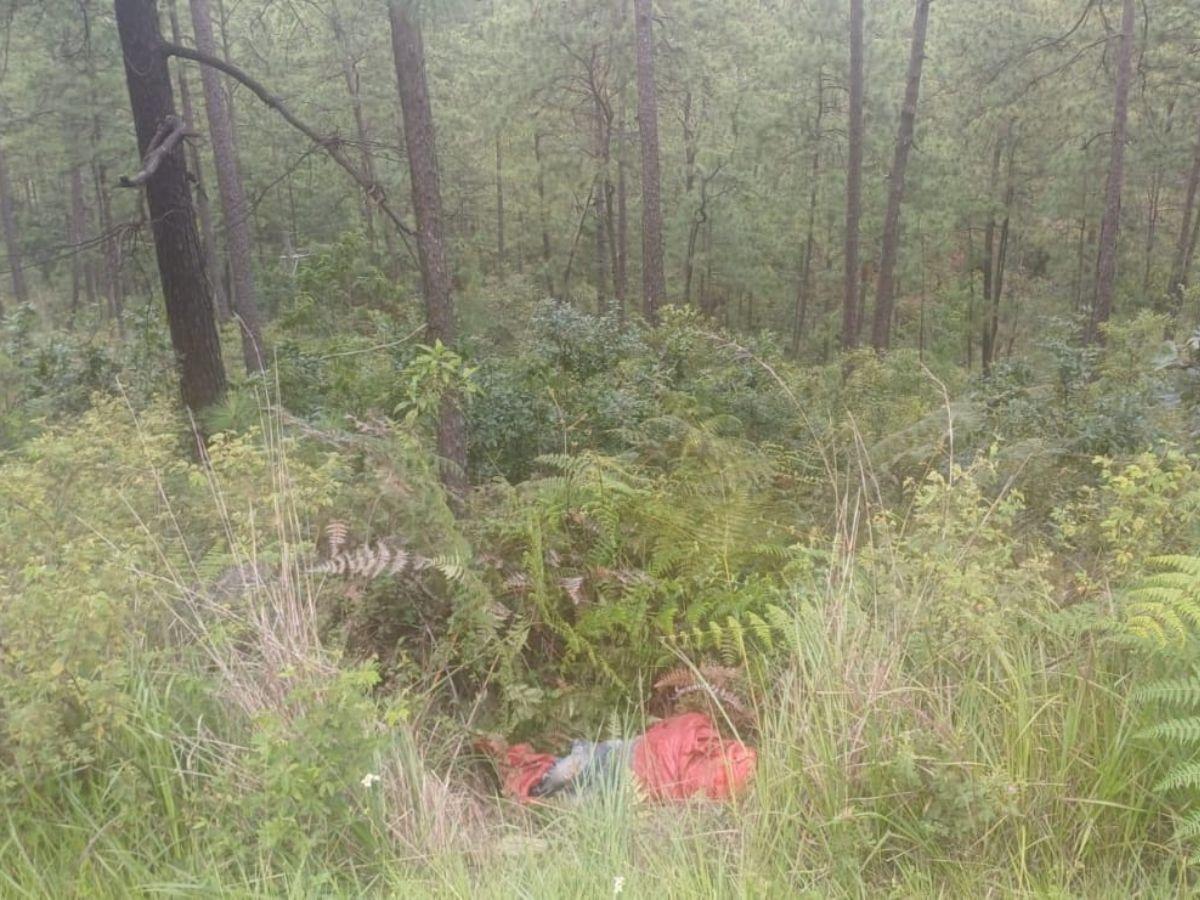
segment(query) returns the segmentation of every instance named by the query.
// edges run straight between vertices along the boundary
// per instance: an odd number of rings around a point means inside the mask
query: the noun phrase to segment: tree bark
[[[931,0],[917,0],[904,98],[889,181],[888,202],[884,221],[882,249],[877,285],[872,335],[872,344],[877,352],[886,351],[890,343],[891,327],[895,295],[894,277],[898,254],[901,205],[903,198],[906,168],[913,140],[930,5]]]
[[[90,278],[84,246],[87,234],[87,209],[84,194],[83,172],[81,165],[74,165],[71,169],[69,179],[70,212],[69,216],[68,241],[71,246],[72,272],[72,293],[69,320],[69,326],[74,327],[75,317],[79,307],[81,295],[86,291],[89,301],[92,301],[93,286]]]
[[[861,191],[864,127],[864,77],[863,44],[864,19],[863,0],[850,0],[849,35],[849,57],[848,150],[846,192],[846,217],[844,263],[845,267],[843,301],[843,317],[841,342],[844,350],[857,346],[859,323],[859,237],[861,209]]]
[[[498,129],[495,135],[495,182],[497,202],[497,275],[503,275],[506,257],[505,236],[505,219],[502,169],[502,142],[500,133]]]
[[[219,319],[226,322],[233,314],[220,280],[219,256],[215,228],[205,184],[202,162],[198,148],[194,143],[188,143],[187,154],[196,188],[196,201],[203,243],[202,248],[215,305]],[[185,66],[179,65],[177,73],[184,124],[189,132],[196,132],[195,116]],[[176,0],[170,0],[169,15],[173,43],[182,43]]]
[[[339,47],[339,62],[354,118],[356,136],[359,146],[362,171],[369,183],[373,184],[377,181],[374,155],[371,149],[370,130],[366,118],[361,94],[359,74],[342,21],[337,3],[331,3],[330,14],[331,25]],[[365,193],[362,203],[362,213],[368,241],[374,251],[376,244],[376,233],[374,223],[374,199]],[[398,254],[394,230],[385,226],[383,230],[385,247],[389,267],[397,267]]]
[[[232,284],[231,304],[240,326],[244,364],[248,373],[262,372],[266,367],[266,352],[262,337],[253,267],[249,220],[251,211],[246,199],[234,142],[233,127],[219,73],[211,67],[201,67],[201,78],[219,191],[221,197]],[[189,0],[197,50],[206,54],[215,54],[216,49],[208,0]]]
[[[544,135],[539,131],[534,134],[534,152],[537,169],[536,178],[536,188],[538,197],[541,234],[542,262],[547,293],[552,298],[554,294],[553,275],[551,266],[552,250],[545,195],[544,162],[541,143]]]
[[[1094,302],[1087,335],[1090,342],[1102,342],[1103,328],[1111,316],[1115,291],[1117,260],[1117,245],[1120,228],[1121,196],[1124,178],[1124,163],[1128,110],[1128,98],[1132,76],[1135,4],[1134,0],[1123,0],[1123,11],[1114,95],[1114,109],[1109,169],[1106,188],[1104,212],[1101,224],[1096,274]]]
[[[812,283],[812,260],[815,244],[815,222],[817,207],[821,152],[821,143],[823,138],[822,123],[824,111],[824,79],[823,68],[819,67],[817,77],[817,108],[812,131],[813,149],[811,158],[809,204],[807,226],[800,273],[798,281],[791,339],[791,354],[793,358],[798,357],[805,327]]]
[[[445,248],[434,124],[427,85],[424,51],[420,29],[413,16],[412,0],[389,0],[392,43],[403,121],[417,227],[417,240],[427,321],[427,340],[453,347],[457,336],[450,275]],[[467,491],[467,444],[466,425],[460,398],[453,392],[442,397],[437,430],[437,447],[443,462],[442,481],[451,495],[460,496]]]
[[[23,269],[21,246],[15,218],[15,207],[12,185],[2,142],[0,145],[0,228],[2,228],[7,257],[7,267],[9,271],[13,297],[17,304],[26,304],[29,300],[28,289]]]
[[[181,391],[185,405],[198,411],[217,401],[225,391],[226,381],[208,282],[201,253],[182,150],[167,154],[145,187],[172,344],[181,375]],[[140,154],[145,157],[163,125],[175,115],[171,83],[159,29],[156,0],[115,0],[115,13],[124,60],[127,84]]]
[[[593,198],[595,214],[595,272],[598,312],[602,316],[609,313],[611,267],[610,238],[611,219],[609,205],[610,194],[609,189],[608,167],[610,152],[610,138],[606,110],[593,80],[593,102],[594,152],[597,163],[597,170]]]
[[[660,307],[666,294],[664,269],[658,127],[657,90],[655,76],[652,0],[634,0],[635,17],[639,131],[641,142],[642,182],[643,314],[651,325],[658,324]]]
[[[1183,293],[1187,280],[1190,258],[1192,220],[1196,210],[1197,193],[1200,188],[1200,134],[1198,134],[1191,168],[1188,176],[1181,225],[1173,259],[1168,291],[1171,301],[1171,316],[1177,315],[1183,298]]]
[[[627,187],[627,164],[625,156],[626,146],[625,130],[626,126],[625,103],[625,88],[623,83],[620,93],[617,138],[617,150],[616,223],[615,248],[616,258],[614,278],[614,285],[619,323],[624,324],[626,319],[628,280],[627,274],[628,244]]]

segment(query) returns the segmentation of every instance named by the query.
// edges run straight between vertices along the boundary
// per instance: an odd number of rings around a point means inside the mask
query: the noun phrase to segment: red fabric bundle
[[[728,800],[744,788],[756,765],[756,752],[740,742],[723,739],[707,716],[697,711],[665,719],[651,726],[634,748],[632,766],[639,783],[651,798],[663,800],[681,800],[700,795],[713,800]]]

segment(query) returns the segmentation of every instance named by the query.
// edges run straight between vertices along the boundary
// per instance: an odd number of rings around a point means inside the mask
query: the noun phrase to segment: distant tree
[[[29,297],[22,264],[21,246],[15,218],[15,204],[12,185],[2,142],[0,142],[0,225],[3,231],[8,267],[14,298],[19,305],[28,302]]]
[[[899,245],[901,204],[903,199],[905,174],[913,139],[930,6],[931,0],[917,0],[905,92],[889,181],[888,203],[885,216],[872,331],[872,343],[876,351],[886,351],[890,342],[895,290],[895,272]]]
[[[240,168],[234,143],[233,128],[219,72],[205,65],[200,70],[219,191],[221,197],[232,284],[231,304],[238,320],[242,338],[243,360],[248,373],[260,372],[266,367],[266,354],[263,342],[251,251],[250,222],[251,210],[246,200]],[[215,56],[216,49],[208,0],[189,0],[197,51]]]
[[[638,96],[638,117],[641,146],[642,176],[643,314],[649,323],[656,324],[666,291],[665,284],[658,127],[658,106],[655,73],[652,0],[634,0]]]
[[[428,89],[423,42],[419,25],[414,17],[413,0],[389,0],[393,52],[404,127],[404,132],[412,189],[413,206],[417,224],[416,233],[427,322],[427,340],[453,346],[457,336],[450,271],[447,260],[434,125]],[[465,419],[459,396],[449,393],[442,398],[437,429],[437,447],[443,462],[442,479],[448,490],[460,496],[467,490],[467,440]]]
[[[1114,107],[1111,135],[1111,147],[1103,216],[1101,223],[1093,308],[1087,335],[1091,342],[1102,340],[1102,327],[1111,317],[1115,290],[1118,240],[1120,228],[1121,196],[1124,178],[1124,163],[1128,113],[1128,99],[1132,77],[1132,62],[1134,38],[1135,0],[1123,0],[1123,8],[1114,91]]]
[[[863,0],[850,0],[849,31],[849,62],[848,83],[849,93],[847,133],[848,147],[846,186],[846,219],[845,232],[843,313],[841,342],[844,349],[852,348],[858,344],[859,316],[859,253],[864,126],[864,77],[863,44],[864,21]]]
[[[181,389],[184,402],[190,408],[198,411],[216,402],[225,391],[226,381],[209,285],[199,241],[181,145],[186,126],[176,117],[170,78],[161,38],[156,0],[115,0],[114,7],[142,168],[135,176],[123,182],[130,187],[144,186],[173,349],[181,375]]]
[[[1172,315],[1177,314],[1181,303],[1195,246],[1193,234],[1193,217],[1196,213],[1197,194],[1200,187],[1200,134],[1196,140],[1191,167],[1186,182],[1186,192],[1179,235],[1177,240],[1168,287],[1168,294],[1171,300]]]

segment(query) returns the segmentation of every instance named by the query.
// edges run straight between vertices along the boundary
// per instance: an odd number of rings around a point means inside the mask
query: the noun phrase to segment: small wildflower
[[[381,781],[381,776],[374,773],[368,773],[361,779],[361,783],[364,788],[369,789],[375,784]]]
[[[615,876],[613,880],[613,896],[623,893],[624,884],[625,880],[623,876]]]

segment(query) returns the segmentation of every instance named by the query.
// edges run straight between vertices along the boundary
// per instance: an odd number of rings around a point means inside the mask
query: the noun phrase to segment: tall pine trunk
[[[213,218],[204,180],[203,168],[199,151],[195,143],[188,143],[188,160],[196,188],[196,204],[199,216],[205,261],[218,318],[224,322],[231,317],[232,312],[220,278],[218,246]],[[180,100],[184,121],[190,132],[196,132],[195,115],[185,66],[181,64],[177,68]],[[173,43],[182,43],[176,0],[170,0],[169,15]]]
[[[548,296],[553,297],[554,289],[552,266],[552,248],[545,194],[545,170],[542,146],[543,134],[539,131],[534,134],[534,152],[537,169],[536,178],[536,186],[539,208],[539,218],[541,233],[541,252],[545,283]]]
[[[1118,240],[1120,228],[1121,198],[1124,176],[1124,163],[1128,110],[1128,98],[1132,76],[1135,0],[1123,0],[1122,20],[1114,94],[1114,107],[1111,148],[1103,217],[1101,224],[1096,274],[1094,302],[1087,337],[1092,342],[1102,341],[1103,327],[1111,316],[1115,291]]]
[[[262,372],[266,366],[266,354],[262,339],[253,266],[249,221],[251,210],[246,200],[234,142],[233,128],[219,71],[207,66],[201,66],[201,78],[219,191],[223,210],[232,286],[231,304],[239,323],[242,340],[243,360],[248,373]],[[189,0],[197,51],[215,56],[216,48],[208,0]]]
[[[226,382],[209,285],[200,248],[182,149],[178,147],[164,155],[156,172],[146,181],[145,190],[172,344],[181,376],[181,393],[186,406],[198,411],[217,401],[224,392]],[[127,85],[140,154],[144,159],[163,125],[175,117],[171,82],[159,30],[157,0],[115,0],[115,13],[125,67]]]
[[[657,324],[661,305],[666,294],[664,268],[663,230],[659,152],[657,90],[655,75],[652,0],[634,0],[638,97],[638,115],[641,150],[642,183],[643,313],[648,323]]]
[[[864,21],[863,0],[850,0],[849,35],[849,52],[848,151],[846,185],[846,224],[845,229],[843,315],[841,341],[843,349],[854,348],[858,342],[859,318],[859,253],[864,126],[864,75],[863,42]]]
[[[813,149],[811,159],[809,201],[809,206],[802,262],[798,282],[791,337],[791,356],[798,357],[803,337],[812,290],[812,261],[815,245],[815,223],[817,208],[821,153],[821,145],[823,137],[822,124],[824,109],[824,69],[819,67],[817,75],[817,106],[812,133]]]
[[[1198,134],[1191,168],[1188,176],[1180,230],[1175,249],[1168,288],[1172,316],[1177,315],[1181,304],[1190,266],[1191,234],[1193,217],[1196,213],[1197,194],[1200,189],[1200,134]]]
[[[418,23],[414,19],[413,0],[389,0],[392,43],[409,165],[427,324],[427,341],[453,346],[457,336],[451,282],[444,236],[434,125],[427,83],[423,43]],[[448,392],[441,400],[437,430],[437,449],[443,461],[442,482],[453,495],[463,495],[467,488],[467,445],[466,424],[460,397]]]
[[[931,0],[917,0],[905,93],[889,180],[888,202],[884,221],[882,247],[877,285],[872,335],[872,344],[876,351],[885,351],[890,343],[892,318],[895,296],[894,277],[898,254],[901,205],[903,198],[906,169],[913,140],[930,5]]]
[[[21,246],[15,218],[15,205],[11,180],[2,142],[0,144],[0,229],[3,233],[13,296],[18,304],[28,303],[29,298],[28,289],[23,270]]]

